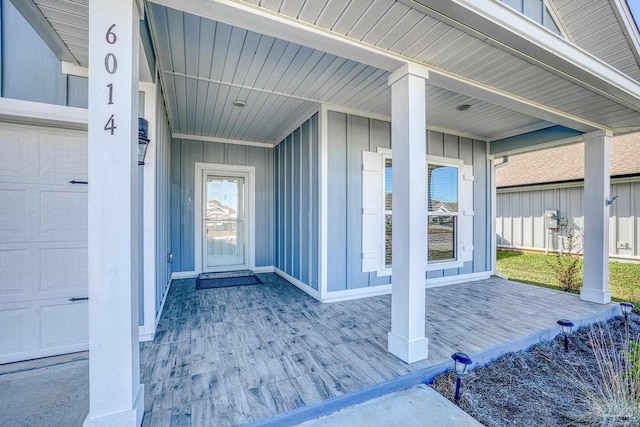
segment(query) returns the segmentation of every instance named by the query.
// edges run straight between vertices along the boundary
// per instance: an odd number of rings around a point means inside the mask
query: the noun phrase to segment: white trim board
[[[318,261],[319,269],[318,273],[319,293],[319,300],[325,298],[328,290],[328,197],[328,109],[327,105],[323,104],[320,111],[318,128],[319,172],[318,182],[319,188],[318,225],[318,232],[319,236],[318,243],[318,255],[320,259]]]
[[[337,291],[330,291],[325,298],[320,301],[327,303],[351,300],[361,298],[391,294],[392,285],[381,285],[370,287]],[[425,281],[425,289],[452,285],[469,282],[487,279],[494,273],[490,272],[480,272],[461,275],[451,276],[433,279],[429,279]]]
[[[0,98],[0,120],[18,123],[41,125],[74,129],[87,130],[88,126],[88,109],[49,104],[6,98]]]
[[[192,278],[196,278],[199,274],[194,271],[185,271],[183,272],[172,272],[171,275],[171,280],[178,279]]]
[[[535,191],[550,190],[581,187],[584,187],[584,179],[579,179],[581,180],[569,182],[547,183],[533,184],[514,186],[499,188],[496,189],[497,194],[501,194],[519,192]],[[640,175],[632,177],[610,178],[610,185],[618,184],[631,183],[640,181]]]
[[[276,267],[274,267],[274,273],[281,277],[304,292],[316,299],[321,301],[320,297],[320,293],[316,290],[288,274]]]

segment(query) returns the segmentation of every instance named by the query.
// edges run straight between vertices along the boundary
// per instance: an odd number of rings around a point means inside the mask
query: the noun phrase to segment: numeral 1
[[[112,97],[113,95],[113,83],[112,83],[105,85],[109,88],[108,99],[108,105],[114,104],[113,103]]]

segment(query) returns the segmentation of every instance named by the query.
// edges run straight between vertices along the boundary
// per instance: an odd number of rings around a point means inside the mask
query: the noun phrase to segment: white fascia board
[[[640,33],[636,24],[636,22],[628,6],[627,1],[623,0],[610,0],[609,3],[610,3],[617,18],[621,25],[621,28],[627,40],[639,66],[640,66]]]
[[[429,83],[461,94],[479,99],[548,121],[585,132],[603,128],[603,126],[514,95],[431,66],[427,65],[388,51],[277,13],[271,12],[259,7],[244,3],[237,3],[230,0],[212,0],[205,2],[198,0],[156,0],[157,4],[203,17],[294,43],[391,72],[395,71],[405,64],[412,63],[429,71]],[[408,0],[401,0],[415,7],[419,5]]]
[[[46,125],[51,126],[86,130],[88,125],[88,109],[26,101],[6,98],[0,98],[0,120],[21,123]]]
[[[525,17],[514,9],[495,0],[452,0],[444,2],[440,0],[414,0],[410,3],[419,4],[430,10],[447,18],[457,26],[490,39],[498,46],[503,46],[518,53],[533,63],[543,67],[567,79],[635,110],[640,109],[640,85],[628,76],[591,54]]]

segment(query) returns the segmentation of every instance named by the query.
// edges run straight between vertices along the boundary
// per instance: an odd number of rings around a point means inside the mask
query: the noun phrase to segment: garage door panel
[[[78,247],[43,249],[40,250],[40,292],[57,291],[67,291],[71,292],[79,290],[86,290],[88,286],[88,251],[86,245],[83,247]]]
[[[88,341],[88,304],[82,300],[78,302],[46,305],[40,307],[40,348],[44,350],[75,345],[82,345]]]
[[[27,207],[27,192],[23,189],[12,189],[0,188],[0,232],[10,232],[14,233],[19,232],[26,232],[27,228],[27,221],[26,217]]]
[[[54,232],[67,231],[83,231],[87,230],[87,195],[83,192],[55,191],[42,191],[40,197],[40,232],[46,234]]]
[[[18,360],[27,353],[28,349],[29,309],[26,306],[21,308],[5,309],[0,309],[0,363],[14,360]]]
[[[12,250],[0,250],[0,303],[4,298],[25,296],[28,292],[27,284],[28,260],[29,251],[26,249],[16,249]]]
[[[64,182],[74,178],[78,180],[86,179],[87,175],[87,165],[88,161],[87,156],[86,137],[81,137],[70,135],[62,135],[50,133],[41,135],[40,154],[40,173],[42,178],[55,182]]]
[[[36,133],[29,131],[24,128],[23,131],[10,131],[0,132],[0,176],[25,177],[33,174],[33,170],[38,167],[38,156],[29,153],[38,153],[39,137]]]

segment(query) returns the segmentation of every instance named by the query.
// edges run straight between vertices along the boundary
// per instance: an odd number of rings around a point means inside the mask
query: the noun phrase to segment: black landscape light
[[[625,318],[625,322],[626,322],[628,318],[628,314],[631,313],[634,308],[634,304],[633,304],[629,302],[624,302],[620,303],[622,313],[623,313]]]
[[[456,402],[459,398],[459,395],[461,383],[462,376],[466,373],[468,368],[473,362],[467,354],[460,352],[455,352],[451,357],[454,361],[454,365],[457,378],[456,381],[455,398]]]
[[[561,319],[557,321],[557,324],[560,325],[561,330],[564,336],[565,350],[566,351],[568,351],[568,334],[571,333],[573,326],[574,328],[574,323],[567,319]]]

